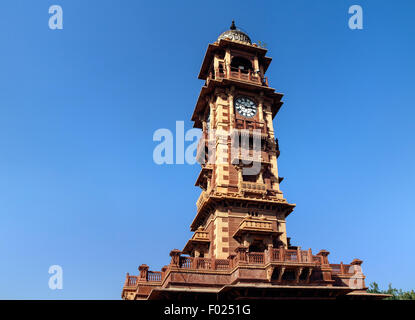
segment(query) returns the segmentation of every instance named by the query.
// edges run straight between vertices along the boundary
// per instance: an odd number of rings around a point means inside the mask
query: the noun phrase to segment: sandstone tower
[[[197,158],[201,165],[201,170],[195,184],[202,189],[196,204],[196,214],[190,228],[194,233],[182,250],[171,250],[171,263],[158,272],[150,271],[147,265],[140,265],[138,276],[127,275],[122,292],[122,299],[189,299],[218,298],[231,299],[260,297],[264,299],[293,298],[381,298],[381,296],[367,294],[361,267],[362,261],[357,259],[348,264],[330,264],[328,259],[329,251],[322,250],[315,254],[311,250],[291,245],[286,230],[286,219],[296,206],[287,202],[280,188],[283,178],[279,176],[277,161],[280,154],[273,124],[273,120],[282,105],[282,94],[275,91],[265,75],[271,61],[266,49],[252,43],[248,35],[237,28],[233,21],[230,29],[221,34],[216,41],[208,46],[199,75],[204,82],[192,116],[194,127],[202,129],[202,134],[197,151]]]

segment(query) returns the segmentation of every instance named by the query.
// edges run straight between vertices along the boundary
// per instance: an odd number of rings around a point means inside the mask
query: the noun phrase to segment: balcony
[[[125,287],[136,287],[136,286],[138,282],[138,277],[136,276],[131,276],[127,274],[126,280],[125,283]]]
[[[210,258],[190,257],[180,257],[179,262],[179,268],[183,269],[204,270],[229,270],[230,266],[230,260],[226,259],[214,259]]]
[[[210,180],[212,175],[213,167],[211,164],[207,164],[203,166],[200,172],[196,181],[195,186],[198,186],[205,190],[209,189],[210,185]]]
[[[235,80],[252,83],[263,86],[269,86],[267,77],[263,77],[258,73],[251,70],[245,70],[238,68],[231,67],[227,68],[216,68],[214,72],[210,72],[207,81],[209,81],[213,79],[217,80],[222,79],[230,79]]]
[[[180,250],[172,250],[170,254],[172,259],[169,265],[164,267],[161,272],[149,271],[147,265],[139,266],[140,276],[133,276],[127,275],[123,290],[123,298],[146,298],[153,288],[162,286],[162,282],[179,284],[199,286],[201,274],[208,275],[211,286],[222,286],[231,283],[235,280],[232,276],[238,268],[244,271],[242,279],[267,283],[283,283],[309,284],[326,287],[327,285],[345,288],[364,288],[364,277],[361,271],[361,260],[355,259],[349,264],[330,264],[327,258],[328,252],[322,249],[316,256],[309,250],[277,248],[270,246],[263,252],[249,252],[247,247],[241,246],[235,250],[237,254],[232,254],[226,259],[184,256]],[[269,229],[269,225],[260,225],[243,223],[248,227],[262,228]],[[194,238],[204,238],[203,232],[194,234]]]
[[[267,189],[266,184],[262,183],[255,182],[251,182],[241,181],[239,184],[239,190],[242,194],[249,193],[253,194],[266,195],[267,193]]]
[[[209,233],[206,231],[200,230],[198,229],[194,234],[192,238],[193,240],[208,241],[209,241]]]
[[[332,269],[332,274],[336,275],[345,276],[349,276],[354,274],[354,270],[353,265],[340,263],[341,264],[330,264],[330,266]]]
[[[255,163],[269,163],[269,159],[267,153],[260,150],[256,151],[257,150],[253,150],[237,149],[236,148],[231,150],[231,163],[234,165],[251,165]]]
[[[196,204],[198,211],[200,210],[207,201],[209,199],[210,191],[212,190],[208,190],[206,191],[202,191],[196,203]]]
[[[234,237],[238,237],[246,233],[275,233],[277,232],[273,230],[272,222],[270,221],[249,217],[250,218],[245,218],[240,224],[237,230],[234,235]]]
[[[248,263],[253,264],[264,264],[265,260],[265,254],[260,252],[251,252],[253,253],[248,253]]]
[[[162,281],[162,272],[158,271],[151,271],[147,270],[144,272],[140,272],[140,276],[134,276],[127,274],[126,279],[124,286],[131,289],[136,288],[139,284],[144,282],[148,283],[149,282],[154,283],[158,283]]]
[[[239,265],[249,265],[264,266],[269,263],[277,265],[292,266],[300,265],[305,266],[320,266],[325,265],[332,268],[332,273],[350,276],[354,274],[353,268],[350,268],[351,265],[344,265],[341,268],[340,265],[330,264],[324,260],[323,256],[319,254],[315,255],[312,254],[311,249],[307,250],[290,250],[283,248],[271,248],[262,252],[247,252],[247,248],[241,247],[241,250],[238,250],[237,254],[227,259],[206,258],[183,256],[178,251],[177,262],[174,266],[180,269],[194,269],[217,270],[230,270]],[[265,230],[272,231],[272,227],[265,221],[266,223],[262,225],[254,224],[256,225],[242,224],[247,226]]]
[[[153,271],[149,271],[147,275],[147,281],[154,282],[160,282],[162,279],[162,273],[160,272]]]
[[[205,249],[202,251],[207,251],[210,241],[209,236],[209,232],[205,231],[204,231],[202,227],[199,227],[199,229],[195,231],[192,237],[186,244],[182,252],[183,253],[191,254],[194,249]]]

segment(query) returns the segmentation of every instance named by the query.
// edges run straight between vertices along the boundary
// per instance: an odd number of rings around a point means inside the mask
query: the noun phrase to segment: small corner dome
[[[233,20],[229,30],[226,31],[221,34],[218,38],[218,40],[224,39],[228,39],[234,41],[238,41],[250,44],[252,44],[251,40],[248,35],[240,30],[241,29],[236,28],[235,23]]]

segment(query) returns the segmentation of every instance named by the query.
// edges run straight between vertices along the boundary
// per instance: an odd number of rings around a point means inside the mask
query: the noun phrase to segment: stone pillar
[[[161,279],[163,281],[165,277],[165,275],[168,269],[168,266],[164,266],[161,270],[162,274]]]
[[[229,117],[230,123],[229,121],[230,127],[230,133],[235,127],[235,114],[234,105],[235,87],[233,86],[230,87],[228,98],[229,96]]]
[[[216,259],[217,258],[213,257],[211,259],[210,257],[211,265],[211,270],[216,270]]]
[[[229,255],[227,259],[229,260],[229,264],[230,268],[233,268],[234,266],[234,260],[236,256],[236,254],[232,254],[234,253],[230,254]]]
[[[298,262],[302,262],[301,252],[301,248],[299,247],[297,247],[297,260]]]
[[[326,250],[320,250],[320,251],[317,255],[317,256],[321,256],[322,258],[322,265],[329,265],[328,259],[328,255],[331,253]]]
[[[218,54],[215,54],[214,57],[214,72],[216,72],[218,70],[219,66],[219,58]]]
[[[354,259],[351,263],[351,266],[349,272],[354,270],[354,275],[350,278],[349,283],[349,287],[353,288],[354,289],[365,289],[365,280],[364,282],[365,277],[363,273],[362,272],[361,263],[362,265],[363,261],[358,259]]]
[[[253,61],[254,72],[259,71],[259,62],[258,57],[256,54]]]
[[[272,244],[268,244],[267,249],[265,253],[265,263],[268,263],[272,261],[273,250],[273,246]]]
[[[240,246],[236,248],[235,251],[238,257],[239,263],[244,264],[246,264],[248,262],[247,259],[247,252],[248,248],[244,246]]]
[[[141,280],[147,280],[148,270],[149,270],[149,266],[145,264],[141,264],[143,265],[140,265],[138,269],[140,273],[139,276]]]
[[[226,77],[228,78],[230,77],[230,73],[231,57],[230,50],[231,49],[227,48],[225,54],[224,61],[225,59],[226,71]]]
[[[264,117],[263,104],[263,93],[261,90],[258,106],[258,111],[259,121],[262,122],[264,121]]]
[[[308,250],[308,262],[311,262],[309,263],[313,262],[312,251],[310,247]]]
[[[325,281],[331,284],[332,280],[332,270],[329,264],[328,259],[329,252],[326,250],[320,250],[320,252],[316,255],[321,257],[321,270],[323,278],[323,281]]]
[[[288,248],[287,236],[286,229],[286,221],[282,219],[280,219],[278,220],[279,226],[279,230],[277,231],[281,232],[280,237],[279,235],[279,240],[283,243],[284,247],[284,248]]]
[[[280,249],[279,247],[280,261],[285,261],[285,249],[286,251],[285,247],[281,247]]]
[[[192,267],[193,269],[197,269],[198,267],[198,263],[199,259],[198,257],[194,257],[192,263]]]
[[[173,249],[170,253],[171,259],[171,265],[174,265],[179,266],[180,260],[180,256],[182,252],[181,251],[177,249]]]

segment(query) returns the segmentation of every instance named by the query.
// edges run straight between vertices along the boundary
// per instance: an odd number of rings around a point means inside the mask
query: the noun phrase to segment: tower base
[[[288,299],[328,299],[332,300],[339,299],[353,300],[360,299],[384,299],[390,295],[367,293],[364,281],[365,277],[361,270],[362,260],[354,259],[350,264],[330,264],[328,260],[328,251],[322,250],[316,255],[312,254],[311,250],[292,250],[270,247],[263,252],[248,252],[246,247],[240,247],[226,259],[205,258],[182,256],[180,250],[172,250],[170,254],[171,258],[170,264],[162,268],[161,272],[149,271],[148,265],[141,265],[139,277],[127,275],[122,294],[124,300],[220,300],[259,299],[263,300]]]

